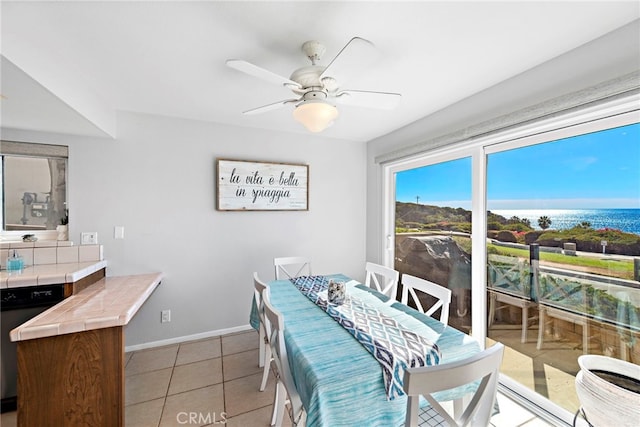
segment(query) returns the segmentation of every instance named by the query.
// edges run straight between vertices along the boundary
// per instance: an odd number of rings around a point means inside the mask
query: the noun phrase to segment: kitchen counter
[[[10,336],[12,341],[17,341],[18,388],[17,411],[17,427],[25,427],[47,425],[64,426],[87,425],[109,427],[124,426],[125,388],[124,361],[125,327],[161,282],[162,273],[138,275],[106,277],[75,290],[71,296],[11,331]]]
[[[142,275],[107,277],[100,280],[66,299],[44,312],[11,331],[10,335],[11,341],[19,341],[110,327],[127,325],[138,310],[160,283],[162,277],[160,273]]]
[[[21,272],[9,272],[5,270],[0,271],[0,288],[12,288],[53,284],[78,282],[78,281],[107,266],[107,261],[95,261],[37,265],[25,267]]]

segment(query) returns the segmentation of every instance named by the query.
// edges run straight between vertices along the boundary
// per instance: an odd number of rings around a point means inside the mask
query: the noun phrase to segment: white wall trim
[[[153,348],[175,344],[179,344],[184,342],[204,339],[214,337],[252,330],[254,329],[248,324],[235,327],[216,330],[206,332],[167,339],[143,343],[137,345],[125,346],[125,352],[129,352]]]

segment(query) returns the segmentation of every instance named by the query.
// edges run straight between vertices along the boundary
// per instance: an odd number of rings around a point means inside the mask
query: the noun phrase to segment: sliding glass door
[[[640,364],[640,195],[640,124],[636,123],[491,153],[487,156],[487,241],[488,339],[503,342],[507,347],[502,372],[520,384],[573,413],[581,406],[575,391],[575,376],[579,369],[577,358],[583,354],[600,354]]]
[[[471,322],[471,192],[471,157],[465,157],[407,169],[397,173],[395,179],[395,243],[394,268],[402,273],[423,278],[452,290],[452,300],[449,318],[449,324],[465,332],[470,332]],[[427,306],[431,305],[428,296],[423,297]]]
[[[619,113],[599,116],[591,112],[520,129],[513,129],[385,165],[388,229],[395,231],[386,248],[393,253],[394,267],[402,273],[418,276],[452,289],[453,297],[449,324],[485,342],[487,347],[498,340],[507,346],[501,370],[501,385],[541,411],[569,423],[580,405],[574,388],[580,354],[601,354],[640,365],[640,123],[638,109],[628,109]]]

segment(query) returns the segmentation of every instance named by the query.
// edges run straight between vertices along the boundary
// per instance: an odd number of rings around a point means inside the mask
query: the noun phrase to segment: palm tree
[[[541,216],[538,220],[538,224],[542,230],[546,230],[550,226],[552,222],[550,218],[547,216]]]

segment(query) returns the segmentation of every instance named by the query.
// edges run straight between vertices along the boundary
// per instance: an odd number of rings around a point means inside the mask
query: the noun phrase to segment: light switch
[[[97,232],[82,232],[81,235],[81,244],[84,245],[92,244],[96,244],[98,243],[98,239]]]
[[[124,227],[122,226],[115,226],[114,229],[114,239],[124,239]]]

